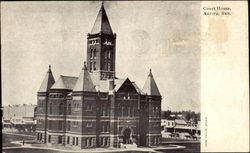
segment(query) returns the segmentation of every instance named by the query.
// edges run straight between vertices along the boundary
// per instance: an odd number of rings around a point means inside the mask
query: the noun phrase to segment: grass
[[[35,140],[35,137],[25,136],[16,135],[4,134],[3,132],[2,137],[2,147],[16,147],[21,146],[21,145],[10,143],[13,141],[19,141],[26,140],[24,141],[29,140]]]

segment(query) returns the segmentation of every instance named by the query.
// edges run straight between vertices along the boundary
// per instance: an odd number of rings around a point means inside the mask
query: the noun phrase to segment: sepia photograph
[[[210,12],[211,8],[205,7],[205,14],[201,12],[201,1],[48,1],[41,2],[36,1],[1,2],[1,37],[2,113],[2,149],[4,153],[35,153],[100,152],[122,152],[126,153],[147,152],[181,153],[186,152],[201,152],[202,131],[201,119],[207,123],[208,117],[201,118],[201,66],[202,16],[217,15]],[[229,9],[224,9],[226,15],[231,16]]]

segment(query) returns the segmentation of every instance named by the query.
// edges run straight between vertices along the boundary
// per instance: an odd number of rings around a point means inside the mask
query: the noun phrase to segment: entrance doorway
[[[123,135],[123,144],[132,144],[131,136],[132,134],[131,129],[128,128],[124,130]]]

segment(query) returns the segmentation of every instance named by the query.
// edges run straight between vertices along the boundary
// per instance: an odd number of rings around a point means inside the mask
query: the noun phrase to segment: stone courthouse
[[[122,144],[136,144],[139,146],[150,146],[159,144],[161,137],[161,96],[151,71],[150,70],[142,90],[132,81],[128,78],[117,78],[115,74],[116,40],[116,34],[113,33],[103,4],[102,4],[92,30],[87,36],[87,60],[82,68],[78,77],[61,75],[55,82],[50,66],[37,94],[37,125],[36,132],[38,141],[52,145],[57,145],[70,146],[74,148],[118,147]]]

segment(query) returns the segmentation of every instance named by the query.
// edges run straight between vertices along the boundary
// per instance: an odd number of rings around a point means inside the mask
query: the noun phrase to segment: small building
[[[162,120],[162,124],[161,124],[164,130],[163,129],[162,136],[165,137],[177,137],[183,139],[191,138],[198,139],[200,138],[200,122],[199,120],[197,124],[190,124],[184,120],[182,119],[177,119],[173,120]]]
[[[11,127],[17,129],[18,131],[22,131],[35,132],[36,126],[36,119],[35,121],[33,117],[28,117],[14,116],[16,117],[12,117],[10,121],[11,125]]]

